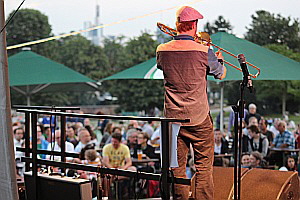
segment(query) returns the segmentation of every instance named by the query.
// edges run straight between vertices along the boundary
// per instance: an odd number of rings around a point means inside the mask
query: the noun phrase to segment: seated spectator
[[[15,154],[15,158],[21,158],[23,156],[23,152],[17,151],[16,152],[16,147],[22,147],[22,146],[24,142],[23,138],[24,136],[24,129],[21,127],[19,127],[13,130],[14,136],[14,146]]]
[[[130,153],[128,146],[125,145],[121,143],[122,135],[119,133],[113,133],[112,136],[112,143],[104,146],[102,154],[103,154],[103,163],[106,167],[111,168],[116,168],[123,169],[125,170],[127,169],[131,170],[136,168],[132,166],[132,163]]]
[[[91,142],[96,144],[97,146],[98,144],[98,142],[97,137],[93,130],[92,131],[92,127],[89,125],[85,125],[85,127],[88,131],[90,134],[91,138]]]
[[[250,166],[250,154],[248,153],[243,153],[241,157],[241,164],[242,168],[249,168]]]
[[[134,158],[138,158],[137,152],[138,150],[142,150],[143,154],[145,154],[145,156],[151,159],[159,159],[159,155],[157,154],[155,154],[155,148],[148,144],[149,136],[146,132],[141,132],[139,133],[138,134],[138,143],[134,148],[134,152],[133,156]],[[154,166],[154,163],[149,163],[149,165]]]
[[[278,170],[283,171],[297,171],[297,167],[296,165],[295,158],[292,156],[287,156],[286,161],[284,166],[283,166]]]
[[[112,135],[113,131],[113,123],[109,122],[110,123],[107,123],[104,129],[104,133],[102,139],[100,143],[100,147],[103,147],[106,143],[110,136]]]
[[[279,134],[278,127],[278,125],[281,120],[279,118],[275,118],[277,119],[274,119],[273,124],[269,129],[269,131],[270,131],[274,134],[274,138]]]
[[[75,131],[76,130],[75,127],[71,126],[69,127],[67,127],[66,134],[67,137],[66,138],[67,141],[71,143],[75,146],[77,145],[79,141],[78,142],[78,137],[76,136]]]
[[[137,136],[139,132],[137,129],[130,129],[127,131],[126,138],[127,136],[126,140],[127,138],[127,145],[129,148],[131,156],[132,156],[134,152],[134,148],[136,147],[137,143]]]
[[[261,134],[259,131],[258,127],[254,125],[252,125],[247,128],[251,139],[249,139],[249,141],[248,145],[249,145],[248,149],[250,153],[256,151],[260,152],[264,158],[265,156],[266,158],[268,151],[269,143],[267,138],[266,136]]]
[[[281,120],[278,124],[278,129],[279,133],[274,139],[272,146],[278,148],[291,148],[291,149],[295,148],[295,140],[293,134],[286,130],[286,122],[282,121]]]
[[[74,158],[72,161],[72,162],[80,164],[85,164],[98,166],[101,165],[100,157],[95,149],[89,149],[85,151],[84,155],[85,159],[83,160],[77,159],[79,158]],[[83,178],[92,180],[94,177],[96,180],[97,176],[97,173],[95,172],[87,172],[83,173],[82,170],[78,170],[77,172],[79,173],[81,178]]]
[[[122,134],[122,129],[119,127],[113,127],[112,132],[113,133],[118,133]],[[111,135],[110,135],[105,144],[105,145],[111,143],[111,137],[112,139]]]
[[[75,148],[75,152],[81,152],[81,149],[85,147],[88,144],[93,144],[93,142],[91,140],[91,136],[87,129],[83,128],[81,128],[78,133],[79,141],[79,142]]]
[[[47,149],[49,151],[56,151],[61,152],[61,132],[60,130],[56,130],[55,133],[55,142],[53,143],[49,143]],[[74,153],[74,145],[71,143],[67,141],[65,141],[65,152]],[[61,157],[59,156],[54,156],[54,160],[56,161],[60,161]],[[66,161],[67,159],[68,161],[74,159],[71,157],[66,157]],[[51,159],[51,155],[47,155],[46,158],[47,159]]]
[[[251,117],[249,118],[249,122],[248,126],[246,126],[243,130],[245,135],[248,135],[246,136],[251,137],[249,134],[247,127],[254,125],[258,127],[258,122],[256,117]]]
[[[161,131],[160,133],[161,127],[159,126],[154,132],[152,136],[151,137],[150,144],[153,145],[158,145],[159,147],[160,143],[160,137]]]
[[[129,149],[128,146],[125,145],[121,143],[122,138],[122,134],[118,133],[113,133],[112,136],[111,144],[108,144],[104,146],[102,154],[103,154],[103,165],[109,168],[116,168],[126,170],[136,171],[136,167],[132,166],[132,162]],[[129,191],[132,187],[131,188],[130,180],[126,177],[118,177],[118,182],[115,183],[118,184],[118,188],[117,195],[119,199],[130,199],[128,197],[133,193]],[[119,198],[119,196],[123,196],[121,197]]]
[[[47,150],[49,142],[46,140],[45,140],[42,132],[42,128],[41,127],[43,126],[38,125],[37,128],[37,149],[40,150]],[[47,158],[46,157],[46,155],[42,154],[38,156],[40,156],[43,159]]]
[[[255,151],[251,153],[250,156],[250,168],[262,168],[263,158],[261,154],[257,151]]]
[[[269,146],[271,146],[273,142],[274,138],[274,134],[271,131],[267,130],[268,122],[267,120],[263,119],[262,118],[259,122],[259,127],[261,134],[265,135],[267,138],[269,142]]]
[[[152,134],[153,136],[154,131],[153,127],[154,123],[153,121],[147,121],[149,122],[145,122],[142,127],[142,131],[147,133],[151,139]]]

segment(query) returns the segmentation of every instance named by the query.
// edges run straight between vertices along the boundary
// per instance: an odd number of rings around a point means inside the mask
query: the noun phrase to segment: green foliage
[[[103,82],[103,88],[108,91],[114,96],[118,98],[118,103],[122,111],[137,111],[144,110],[148,113],[152,109],[155,107],[162,109],[163,103],[163,85],[162,80],[115,80],[111,81],[107,81]],[[128,40],[123,47],[125,51],[125,57],[127,60],[125,63],[120,60],[125,58],[118,57],[118,53],[109,55],[113,56],[110,59],[117,63],[122,63],[119,68],[113,68],[117,70],[117,71],[128,68],[145,61],[151,58],[155,57],[155,53],[158,43],[152,38],[153,36],[145,32],[142,32],[141,36],[136,37]],[[115,42],[111,41],[107,44],[117,45],[118,51],[122,51],[122,45],[120,45],[121,42],[116,37]],[[107,49],[106,44],[103,49]]]
[[[275,15],[263,10],[261,10],[256,12],[256,15],[252,15],[252,22],[248,28],[247,26],[247,32],[244,38],[259,45],[276,44],[285,44],[291,49],[295,51],[300,51],[300,39],[299,35],[300,29],[299,23],[300,23],[298,19],[291,19],[290,17],[286,18],[279,14],[275,16]]]
[[[140,36],[130,39],[126,44],[125,50],[129,58],[130,63],[129,61],[127,68],[128,67],[138,64],[151,58],[155,57],[156,53],[156,48],[158,45],[157,41],[156,41],[152,38],[153,36],[146,32],[142,32]]]
[[[148,112],[155,107],[162,109],[163,107],[164,90],[163,89],[163,80],[114,80],[112,81],[108,81],[112,83],[109,89],[112,95],[118,97],[118,102],[121,111],[131,111],[129,112],[145,110],[147,114]]]
[[[208,33],[209,34],[213,34],[218,32],[221,31],[229,32],[230,33],[233,29],[233,27],[228,20],[227,22],[223,16],[218,16],[218,19],[216,20],[211,24],[208,22],[206,23],[204,27],[204,31]]]

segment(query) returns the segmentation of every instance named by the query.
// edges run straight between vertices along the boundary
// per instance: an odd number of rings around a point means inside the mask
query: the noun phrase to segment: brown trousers
[[[195,199],[200,200],[213,200],[214,193],[214,189],[212,173],[213,167],[212,167],[214,155],[214,137],[212,119],[209,113],[207,117],[201,124],[194,126],[182,126],[180,129],[177,142],[178,160],[179,168],[173,168],[175,177],[186,178],[186,171],[187,157],[190,145],[191,143],[194,150],[194,159],[196,171],[196,184],[195,186],[196,190]],[[175,199],[181,199],[186,200],[189,196],[189,186],[179,184],[175,184]]]

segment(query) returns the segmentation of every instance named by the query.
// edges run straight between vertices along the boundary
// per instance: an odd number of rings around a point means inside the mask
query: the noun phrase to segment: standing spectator
[[[100,129],[101,133],[104,134],[104,130],[106,126],[109,121],[108,119],[99,119],[98,122],[98,129]],[[105,115],[103,112],[99,111],[95,114],[98,115]]]
[[[265,156],[266,158],[268,151],[269,143],[267,138],[266,136],[261,134],[259,131],[258,127],[254,125],[252,125],[248,127],[248,131],[251,137],[251,139],[249,139],[249,146],[248,148],[250,153],[256,151],[260,152],[264,158]]]
[[[231,113],[230,111],[228,126],[228,130],[229,134],[231,132],[233,132],[233,128],[235,119],[235,114],[233,110]],[[248,113],[248,110],[244,108],[244,117],[243,119],[244,121]]]
[[[261,133],[266,136],[269,142],[269,146],[271,146],[273,142],[274,139],[274,135],[271,131],[267,130],[268,123],[267,120],[266,120],[262,118],[259,122],[259,128]]]
[[[256,117],[258,122],[259,120],[260,122],[261,117],[260,114],[257,113],[257,109],[255,104],[251,103],[250,105],[249,103],[249,111],[245,118],[246,124],[249,125],[249,118],[252,117]]]
[[[77,153],[81,152],[81,149],[85,147],[88,144],[92,144],[93,142],[91,140],[91,136],[87,129],[83,128],[81,128],[78,133],[79,138],[79,142],[75,148],[75,152],[79,152]]]
[[[49,143],[47,149],[47,150],[52,151],[56,151],[61,152],[61,132],[60,130],[56,130],[55,133],[55,142],[53,143]],[[72,153],[74,153],[74,145],[71,143],[67,141],[65,141],[65,152]],[[59,156],[54,156],[54,160],[59,161],[61,157]],[[51,155],[47,155],[46,158],[47,159],[51,159]],[[74,158],[68,157],[67,156],[66,160],[71,160]]]

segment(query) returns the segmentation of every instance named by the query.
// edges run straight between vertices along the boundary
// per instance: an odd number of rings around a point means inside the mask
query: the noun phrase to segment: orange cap
[[[187,6],[183,6],[177,10],[176,15],[178,21],[181,22],[190,21],[194,21],[198,19],[203,19],[203,15],[201,15],[198,11],[191,7]]]

